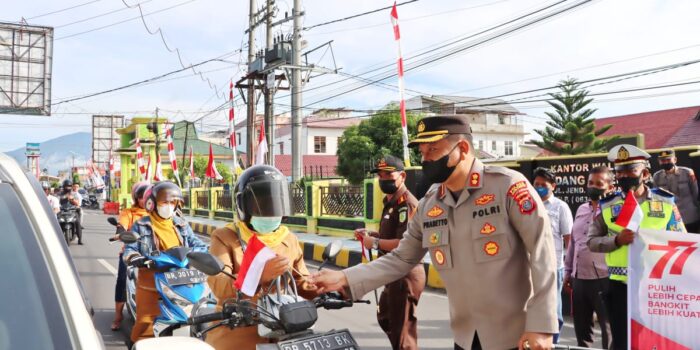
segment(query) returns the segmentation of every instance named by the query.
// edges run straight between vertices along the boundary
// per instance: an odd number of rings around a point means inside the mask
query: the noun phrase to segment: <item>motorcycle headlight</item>
[[[166,297],[179,307],[184,308],[194,305],[192,303],[178,294],[170,287],[161,280],[159,282],[161,290]]]
[[[60,217],[58,218],[59,222],[65,222],[65,218],[64,217]]]

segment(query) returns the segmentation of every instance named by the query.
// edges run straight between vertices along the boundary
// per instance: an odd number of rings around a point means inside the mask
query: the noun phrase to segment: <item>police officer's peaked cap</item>
[[[386,155],[386,156],[380,159],[377,163],[375,168],[370,171],[372,173],[377,173],[380,171],[391,171],[389,172],[398,171],[403,171],[404,167],[403,162],[398,158],[394,156],[390,155]]]
[[[661,151],[658,157],[660,159],[665,159],[675,157],[675,151],[672,149],[666,149]]]
[[[647,164],[650,157],[648,153],[635,146],[626,144],[614,146],[608,153],[608,160],[614,163],[616,171],[637,164]]]
[[[471,134],[472,130],[466,118],[459,116],[435,116],[431,117],[427,117],[420,120],[417,125],[417,136],[407,144],[411,147],[414,147],[421,143],[430,143],[438,141],[446,137],[451,134]]]

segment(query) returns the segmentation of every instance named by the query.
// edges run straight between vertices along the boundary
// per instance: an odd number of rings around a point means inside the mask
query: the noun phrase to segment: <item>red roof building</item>
[[[700,144],[700,106],[688,107],[640,113],[613,117],[601,118],[595,121],[597,128],[612,123],[612,128],[606,132],[603,136],[619,135],[644,134],[644,149],[657,149],[661,148]]]

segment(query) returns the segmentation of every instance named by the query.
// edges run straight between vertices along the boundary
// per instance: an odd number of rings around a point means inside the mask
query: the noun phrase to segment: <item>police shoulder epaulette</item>
[[[656,187],[656,188],[651,189],[652,193],[663,197],[672,198],[674,197],[674,194],[671,192],[665,189],[660,187]]]
[[[617,197],[621,195],[621,193],[619,192],[614,192],[612,193],[611,193],[605,197],[601,198],[599,202],[601,206],[612,201]]]

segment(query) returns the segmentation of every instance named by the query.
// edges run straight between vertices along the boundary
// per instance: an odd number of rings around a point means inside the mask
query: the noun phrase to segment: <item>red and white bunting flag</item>
[[[193,148],[191,145],[190,149],[189,162],[189,175],[191,179],[193,179],[195,178],[194,167]]]
[[[174,175],[177,180],[178,185],[181,187],[179,172],[177,164],[176,154],[174,149],[174,145],[172,135],[172,129],[168,126],[166,126],[166,136],[168,151],[169,160],[171,165],[172,170]]]
[[[216,171],[213,153],[213,149],[211,143],[210,145],[209,154],[209,158],[206,173],[205,172],[206,177],[215,179],[217,176],[218,172]]]
[[[163,175],[162,171],[161,158],[159,153],[156,158],[156,162],[154,176],[154,180],[157,181],[162,181],[166,179]]]
[[[260,125],[260,131],[258,139],[258,145],[256,153],[256,160],[255,164],[258,165],[265,164],[265,158],[268,151],[268,146],[265,134],[265,125],[263,120]]]
[[[238,273],[238,277],[234,283],[236,289],[249,296],[254,296],[259,284],[264,267],[267,261],[275,257],[274,251],[268,247],[258,239],[254,234],[249,240],[246,247],[240,268]]]
[[[627,195],[621,208],[620,214],[618,216],[615,222],[618,225],[626,228],[632,231],[637,232],[644,217],[643,212],[635,198],[634,193],[630,190]]]
[[[109,164],[109,170],[110,176],[114,171],[114,157],[112,153],[110,153]]]
[[[149,156],[147,165],[146,170],[146,181],[150,181],[151,179],[151,157]]]
[[[405,166],[410,166],[410,159],[408,145],[408,138],[406,114],[404,91],[404,74],[399,25],[398,14],[395,1],[390,14],[394,35],[394,36],[398,49],[398,58],[397,62],[398,76],[398,83],[400,99],[400,113],[402,130],[403,152]]]
[[[140,142],[140,141],[137,137],[136,141],[137,161],[137,165],[141,176],[141,181],[143,181],[147,180],[147,170],[144,164],[143,153]]]
[[[233,89],[233,84],[231,80],[230,84],[230,88],[229,99],[230,103],[229,116],[229,141],[233,156],[233,169],[235,174],[238,167],[237,161],[236,138],[235,134],[234,109],[233,98],[234,100]]]
[[[94,171],[92,165],[91,166],[92,161],[90,160],[89,159],[86,163],[85,167],[87,171],[88,176],[91,178],[93,177]]]

